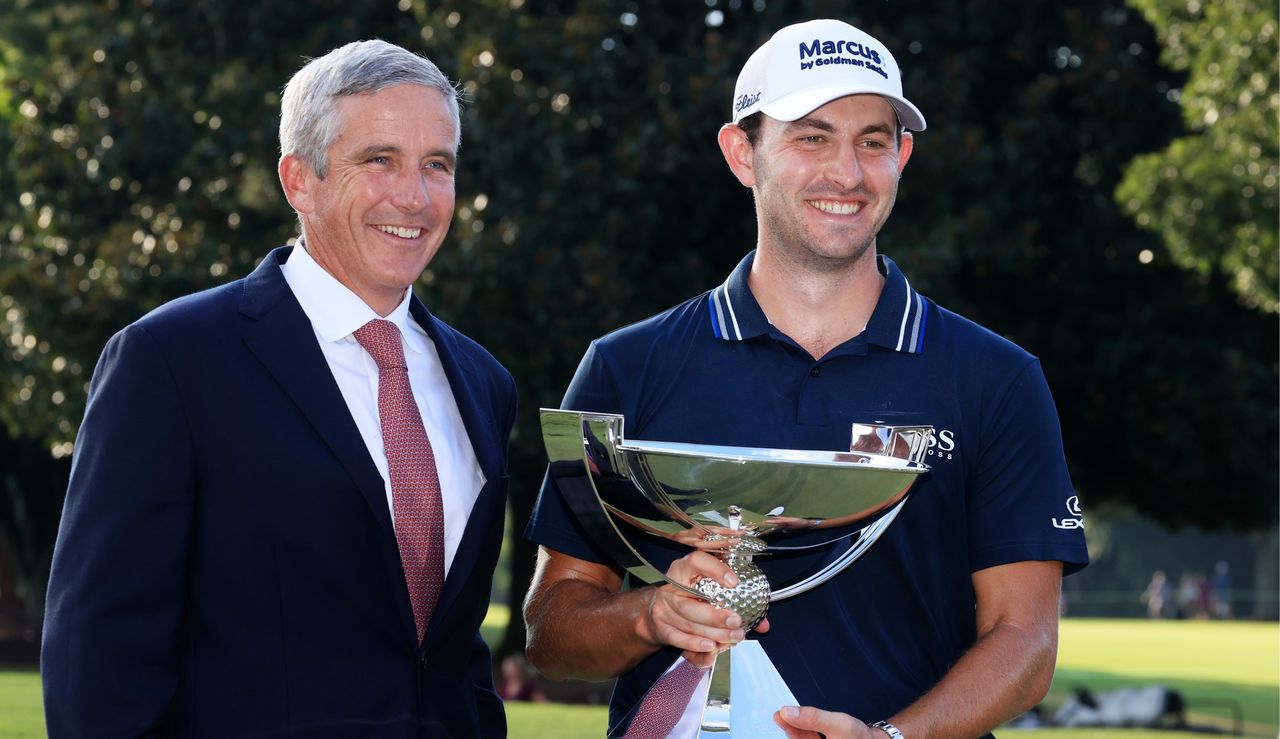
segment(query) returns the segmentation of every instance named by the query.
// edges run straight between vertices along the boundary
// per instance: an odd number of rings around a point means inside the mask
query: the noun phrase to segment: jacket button
[[[420,655],[419,663],[420,669],[425,671],[427,668],[427,663],[425,655]]]

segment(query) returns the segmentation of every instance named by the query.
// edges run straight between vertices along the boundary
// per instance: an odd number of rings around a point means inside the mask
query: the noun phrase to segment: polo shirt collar
[[[739,262],[726,281],[711,291],[708,301],[713,332],[718,340],[741,341],[768,333],[770,323],[748,287],[748,279],[756,251],[752,250]]]
[[[877,266],[886,280],[875,309],[866,329],[866,335],[869,342],[892,350],[909,353],[919,353],[923,352],[927,309],[925,298],[914,290],[893,261],[884,255],[878,255]]]
[[[877,267],[886,280],[879,299],[864,333],[867,342],[896,351],[920,354],[923,350],[927,309],[923,296],[913,290],[894,262],[885,255],[877,255]],[[748,287],[748,279],[755,254],[754,249],[742,259],[724,282],[709,293],[707,302],[711,327],[716,338],[725,341],[741,341],[768,334],[771,325]]]

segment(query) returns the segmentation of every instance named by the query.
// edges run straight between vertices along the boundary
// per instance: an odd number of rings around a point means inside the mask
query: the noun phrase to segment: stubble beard
[[[865,258],[875,244],[880,225],[875,223],[875,228],[868,234],[847,234],[839,233],[825,240],[808,231],[795,211],[776,208],[762,207],[769,198],[758,193],[756,207],[761,216],[761,225],[768,235],[768,242],[776,247],[777,256],[793,264],[798,268],[807,272],[821,274],[845,271],[857,265]],[[810,207],[802,195],[798,200],[801,209]],[[847,241],[848,245],[837,243]]]
[[[779,192],[771,186],[775,181],[768,165],[763,157],[755,156],[754,165],[757,176],[757,185],[753,193],[760,226],[767,234],[769,243],[775,245],[778,257],[791,263],[801,270],[815,274],[826,274],[844,271],[859,265],[875,245],[877,236],[892,210],[896,199],[896,189],[885,194],[886,206],[878,222],[871,224],[869,232],[862,234],[841,234],[829,239],[822,239],[807,230],[800,214],[812,207],[806,201],[828,193],[800,193],[795,198],[795,208],[784,207],[791,202],[785,192]],[[848,239],[848,247],[832,249],[836,242]],[[866,208],[876,201],[868,196]]]

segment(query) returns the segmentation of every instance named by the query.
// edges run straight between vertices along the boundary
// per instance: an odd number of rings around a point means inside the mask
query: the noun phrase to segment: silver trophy
[[[816,588],[849,566],[877,540],[898,514],[916,480],[929,469],[922,461],[932,441],[933,427],[853,424],[848,452],[750,448],[625,439],[623,415],[541,409],[541,423],[551,471],[564,498],[592,540],[620,566],[645,583],[666,582],[739,614],[747,631],[763,620],[770,603]],[[771,720],[777,708],[797,702],[757,642],[749,639],[716,656],[699,736],[780,737],[785,734]],[[643,553],[653,536],[686,548],[712,551],[720,555],[739,577],[739,585],[731,590],[708,578],[692,585],[669,580]],[[823,548],[818,566],[784,583],[771,583],[752,560],[759,555]]]

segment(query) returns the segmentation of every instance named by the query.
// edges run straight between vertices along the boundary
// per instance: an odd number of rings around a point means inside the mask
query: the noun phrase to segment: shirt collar
[[[400,331],[406,346],[416,352],[425,351],[424,341],[428,340],[426,333],[408,313],[413,291],[406,289],[404,298],[388,316],[380,316],[357,295],[318,264],[309,254],[300,240],[282,267],[291,289],[322,341],[335,342],[351,336],[353,332],[372,320],[382,318],[395,324]]]
[[[892,350],[909,353],[922,353],[924,346],[925,329],[928,310],[925,298],[914,290],[893,261],[885,255],[878,255],[877,266],[886,280],[875,309],[867,325],[866,334],[869,342]]]
[[[886,281],[865,332],[866,341],[892,350],[919,354],[923,349],[927,308],[923,296],[913,290],[894,262],[885,255],[877,255],[877,266]],[[748,287],[748,279],[755,255],[754,249],[744,257],[724,282],[709,293],[707,301],[711,328],[716,338],[727,341],[741,341],[767,334],[771,325]]]

